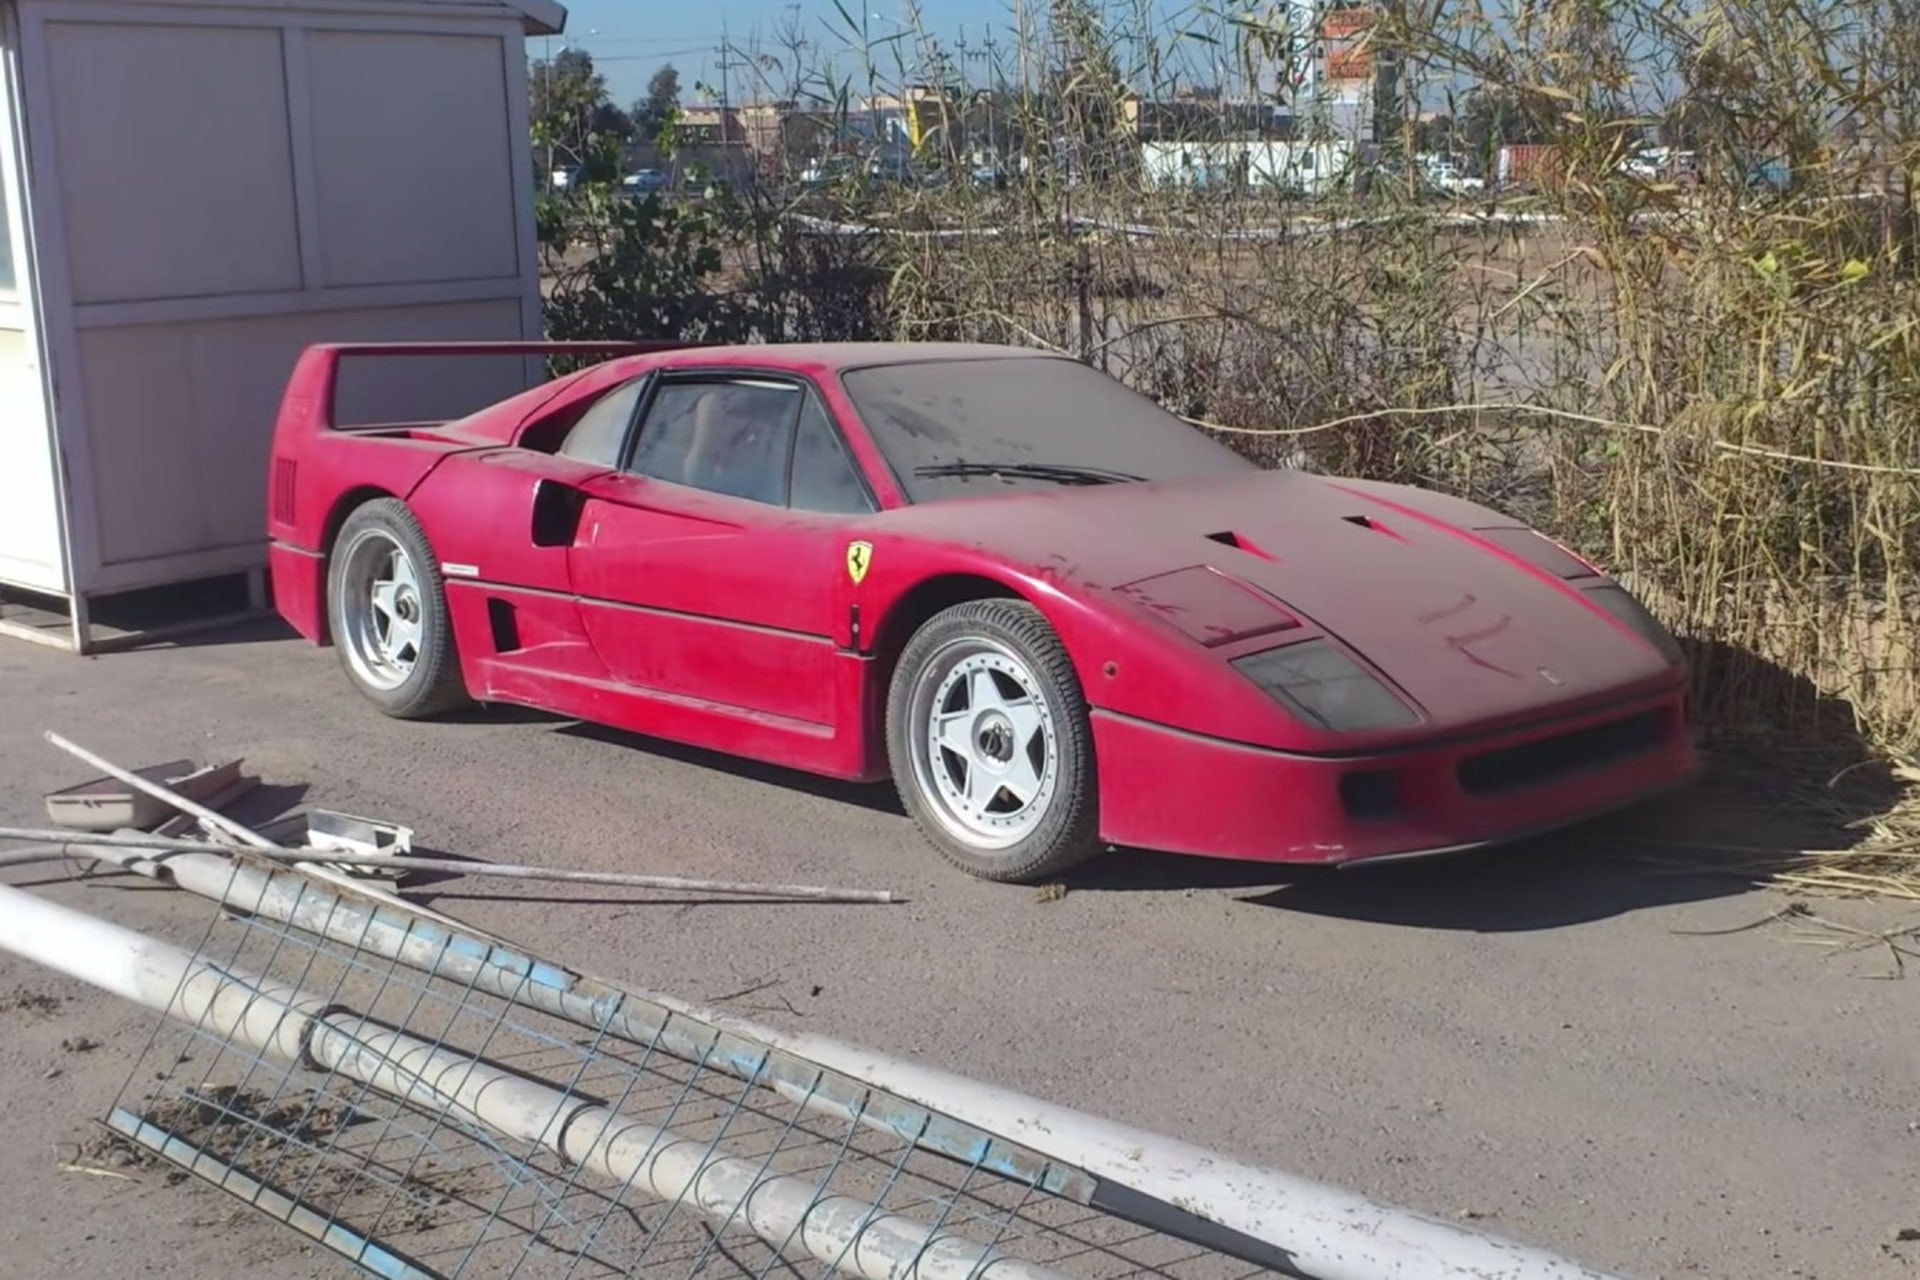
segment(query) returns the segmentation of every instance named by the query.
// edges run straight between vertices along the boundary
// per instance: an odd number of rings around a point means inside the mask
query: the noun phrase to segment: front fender
[[[850,593],[850,602],[877,619],[888,619],[920,585],[943,577],[987,582],[1032,604],[1061,639],[1090,707],[1199,734],[1279,748],[1300,748],[1305,730],[1227,664],[1223,655],[1196,640],[1140,598],[1079,583],[1067,573],[1065,563],[1022,564],[973,548],[928,549],[873,537],[867,576]],[[886,633],[884,625],[866,630],[869,645]]]

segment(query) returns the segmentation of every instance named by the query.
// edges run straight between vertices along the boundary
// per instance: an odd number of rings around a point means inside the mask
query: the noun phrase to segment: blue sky
[[[757,32],[763,40],[797,16],[814,46],[806,52],[816,54],[846,47],[842,35],[846,24],[832,0],[624,0],[563,0],[569,9],[568,39],[592,54],[607,77],[614,99],[624,105],[642,95],[647,79],[661,63],[671,61],[680,70],[684,94],[690,97],[695,80],[718,81],[716,50],[724,28],[732,44],[748,46]],[[949,42],[962,34],[976,42],[994,26],[1004,46],[1011,21],[1013,0],[920,0],[919,10],[924,27]],[[865,0],[872,38],[899,31],[903,13],[902,0]],[[861,0],[842,0],[848,12],[859,17]],[[544,57],[544,41],[531,42],[530,56]]]

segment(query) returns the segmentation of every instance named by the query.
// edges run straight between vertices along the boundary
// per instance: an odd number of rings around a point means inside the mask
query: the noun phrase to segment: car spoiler
[[[323,343],[306,345],[297,360],[282,401],[279,425],[329,429],[334,425],[335,399],[340,362],[349,357],[421,357],[442,358],[477,357],[599,357],[603,360],[664,352],[708,345],[696,342],[669,340],[604,341],[415,341],[359,343]]]

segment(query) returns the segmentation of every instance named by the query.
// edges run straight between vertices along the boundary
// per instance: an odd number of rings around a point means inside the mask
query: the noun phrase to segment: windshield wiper
[[[917,467],[914,475],[921,477],[953,477],[998,476],[1049,481],[1065,485],[1096,485],[1144,481],[1144,477],[1123,472],[1093,467],[1058,464],[1028,463],[979,463],[957,462]]]

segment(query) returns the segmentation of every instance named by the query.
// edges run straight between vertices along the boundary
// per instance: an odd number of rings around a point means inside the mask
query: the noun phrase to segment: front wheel
[[[405,504],[389,497],[368,502],[351,512],[335,541],[328,576],[329,625],[345,671],[361,693],[389,716],[416,719],[455,709],[467,702],[440,574],[425,535]]]
[[[983,879],[1021,884],[1068,869],[1099,852],[1097,781],[1087,705],[1067,653],[1037,610],[1022,600],[990,599],[963,603],[936,615],[910,639],[896,667],[888,699],[888,742],[891,767],[905,807],[940,853],[967,872]]]

